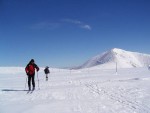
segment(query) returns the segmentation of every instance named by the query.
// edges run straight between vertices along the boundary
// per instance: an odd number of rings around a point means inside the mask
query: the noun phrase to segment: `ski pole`
[[[38,89],[40,89],[39,86],[39,82],[38,73],[37,71],[37,75],[38,83]]]
[[[26,90],[27,78],[26,76],[25,88]]]

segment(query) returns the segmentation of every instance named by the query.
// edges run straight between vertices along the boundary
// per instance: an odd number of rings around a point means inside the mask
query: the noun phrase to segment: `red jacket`
[[[38,72],[39,71],[39,67],[34,63],[32,63],[34,64],[30,63],[26,66],[25,70],[27,75],[35,75],[35,68]]]

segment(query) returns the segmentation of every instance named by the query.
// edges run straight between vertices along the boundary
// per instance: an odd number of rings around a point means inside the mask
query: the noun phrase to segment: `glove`
[[[27,72],[26,73],[29,77],[29,72]]]
[[[37,73],[39,70],[39,68],[37,68]]]

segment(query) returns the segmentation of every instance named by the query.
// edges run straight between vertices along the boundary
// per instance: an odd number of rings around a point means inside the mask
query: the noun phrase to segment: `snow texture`
[[[17,70],[23,70],[23,68],[6,68],[11,71],[6,73],[6,70],[4,70],[5,74],[3,73],[0,74],[0,113],[150,113],[150,71],[146,68],[136,68],[122,69],[118,69],[118,73],[116,75],[115,69],[101,69],[94,67],[86,69],[78,70],[72,70],[54,69],[50,68],[51,72],[49,76],[49,81],[46,81],[45,78],[44,71],[39,72],[38,74],[40,82],[40,89],[38,89],[38,82],[36,76],[36,90],[31,94],[27,94],[27,90],[26,77],[25,72],[21,72]],[[11,73],[13,69],[13,75]],[[0,68],[2,72],[3,69]]]
[[[150,65],[150,55],[127,51],[115,48],[102,54],[94,57],[81,66],[79,70],[71,70],[64,69],[50,68],[50,73],[48,82],[46,81],[46,77],[44,73],[44,68],[40,68],[40,72],[36,74],[35,78],[36,82],[36,89],[31,93],[27,93],[28,86],[27,85],[27,76],[25,73],[24,67],[0,67],[0,113],[150,113]],[[39,82],[39,87],[37,86]]]

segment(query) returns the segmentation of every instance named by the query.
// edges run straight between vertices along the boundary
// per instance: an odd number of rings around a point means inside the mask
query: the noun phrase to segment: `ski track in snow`
[[[17,78],[18,74],[12,76],[17,79],[12,78],[9,75],[5,78],[2,74],[0,80],[0,113],[59,113],[150,113],[150,103],[149,99],[150,95],[150,77],[147,76],[150,72],[142,68],[141,70],[137,70],[133,71],[132,69],[121,70],[118,75],[112,74],[115,73],[111,70],[107,70],[103,71],[99,70],[93,71],[80,71],[82,72],[75,71],[71,71],[73,72],[67,71],[63,72],[63,71],[52,73],[49,76],[49,81],[46,82],[44,76],[40,76],[40,91],[38,88],[31,93],[27,94],[26,90],[22,89],[24,81],[24,77]],[[37,80],[36,84],[37,86]]]
[[[133,96],[137,96],[134,94],[139,91],[138,87],[136,90],[135,88],[129,89],[127,89],[131,91],[126,91],[126,89],[124,88],[119,88],[111,90],[112,89],[107,89],[103,87],[100,87],[98,86],[102,84],[86,84],[86,88],[87,86],[93,93],[97,93],[99,96],[104,95],[108,97],[108,99],[111,99],[111,101],[116,102],[119,104],[122,104],[124,108],[129,108],[126,110],[130,110],[127,112],[140,112],[145,111],[143,112],[148,113],[150,110],[150,108],[142,103],[138,102],[137,101],[135,97]],[[132,96],[130,98],[126,96],[128,95]],[[116,90],[118,91],[113,91]],[[134,93],[132,93],[133,91]]]

